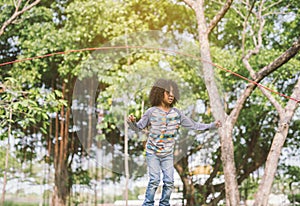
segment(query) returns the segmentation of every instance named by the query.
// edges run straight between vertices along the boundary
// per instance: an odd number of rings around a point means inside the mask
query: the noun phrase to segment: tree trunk
[[[224,168],[225,184],[227,206],[235,206],[239,204],[239,197],[238,186],[236,178],[236,169],[234,159],[234,150],[232,138],[232,132],[233,126],[231,123],[232,121],[226,117],[224,107],[221,101],[217,86],[215,80],[215,76],[212,64],[211,63],[210,49],[207,29],[205,17],[204,12],[204,0],[197,1],[196,10],[196,14],[198,25],[198,32],[199,36],[200,48],[201,57],[203,65],[203,75],[208,92],[213,115],[215,119],[220,120],[224,126],[219,130],[219,134],[221,139],[221,156]]]
[[[188,167],[188,157],[183,157],[178,161],[176,162],[174,166],[176,170],[180,176],[181,180],[183,184],[183,198],[187,200],[186,205],[190,206],[194,206],[196,205],[195,194],[194,196],[195,191],[194,186],[191,181],[189,174]]]
[[[56,128],[55,139],[54,163],[55,173],[55,177],[54,181],[55,185],[52,200],[52,205],[59,206],[65,206],[67,202],[67,198],[69,195],[69,189],[70,187],[69,182],[68,157],[67,159],[68,153],[68,140],[69,136],[68,134],[69,124],[70,108],[67,108],[65,113],[65,108],[63,105],[60,111],[60,115],[57,114],[55,128]],[[63,100],[66,95],[66,83],[63,83],[62,89],[63,95]],[[60,134],[58,138],[58,130]]]
[[[10,142],[11,132],[12,112],[12,108],[10,108],[9,113],[9,120],[10,120],[8,128],[8,136],[6,150],[5,165],[3,179],[2,193],[1,197],[1,201],[0,205],[4,205],[5,199],[6,189],[7,179],[8,165],[10,150]]]
[[[195,206],[199,204],[196,203],[195,196],[195,189],[193,183],[191,182],[191,178],[187,177],[188,176],[185,176],[181,177],[181,179],[184,185],[184,192],[186,201],[186,205],[191,206]]]
[[[236,177],[236,168],[234,158],[234,148],[233,144],[232,135],[233,126],[230,124],[228,118],[219,133],[221,140],[221,157],[223,165],[224,176],[225,180],[225,185],[226,205],[229,206],[235,206],[239,205],[239,196],[238,185]]]
[[[235,175],[236,172],[234,160],[234,155],[232,137],[232,130],[242,108],[246,100],[251,94],[257,86],[260,81],[296,55],[300,48],[300,38],[287,50],[270,64],[261,69],[256,73],[247,67],[248,63],[246,67],[250,72],[250,74],[256,74],[252,77],[254,81],[250,82],[242,94],[238,99],[235,107],[231,112],[229,116],[226,116],[225,111],[222,106],[216,85],[214,80],[213,69],[211,64],[211,60],[209,46],[208,35],[227,12],[232,4],[232,0],[227,0],[219,11],[209,23],[206,22],[204,0],[183,0],[186,4],[194,10],[197,18],[198,29],[201,57],[203,64],[203,74],[208,92],[213,115],[217,119],[221,120],[223,124],[223,128],[219,129],[219,133],[221,140],[222,159],[224,166],[224,170],[226,189],[226,195],[227,205],[238,205],[239,201],[238,186]],[[251,51],[246,60],[248,60],[253,53]]]
[[[264,175],[261,181],[261,183],[258,189],[255,200],[255,206],[267,206],[268,202],[268,198],[271,190],[272,185],[275,175],[278,164],[278,161],[280,156],[281,150],[284,144],[288,131],[288,126],[283,127],[282,125],[281,127],[277,132],[272,143],[271,149],[270,151],[266,162],[266,166],[264,171]]]
[[[289,100],[284,110],[279,103],[267,92],[263,91],[264,93],[269,99],[275,107],[279,114],[280,120],[277,131],[273,140],[270,151],[268,155],[265,168],[263,177],[258,189],[255,200],[255,206],[267,206],[268,202],[268,197],[271,191],[272,185],[276,172],[282,148],[283,147],[288,134],[289,127],[289,123],[293,116],[298,106],[299,100],[297,103],[294,99],[299,98],[300,94],[300,78],[299,78],[292,95],[292,99]]]

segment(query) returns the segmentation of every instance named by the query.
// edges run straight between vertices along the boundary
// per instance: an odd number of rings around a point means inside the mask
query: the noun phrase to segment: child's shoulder
[[[148,108],[145,113],[146,115],[146,113],[149,114],[153,113],[153,111],[157,110],[161,111],[157,106],[153,106],[149,108]],[[181,110],[177,108],[173,107],[172,107],[171,111],[172,110],[179,114],[180,116],[181,114]]]
[[[154,110],[158,107],[153,106],[153,107],[148,108],[145,113],[152,113],[153,111]]]
[[[181,114],[181,112],[178,108],[172,107],[173,110],[179,114]]]

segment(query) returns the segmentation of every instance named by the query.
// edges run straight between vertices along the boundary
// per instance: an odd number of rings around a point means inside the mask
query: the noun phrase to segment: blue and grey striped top
[[[128,122],[131,129],[137,132],[149,126],[149,132],[148,139],[146,145],[146,152],[155,154],[159,156],[166,156],[173,153],[175,142],[175,138],[178,134],[178,130],[180,126],[193,130],[204,130],[208,129],[215,128],[215,123],[206,124],[195,122],[189,118],[184,115],[181,111],[175,108],[171,108],[168,113],[157,107],[150,107],[138,122]]]

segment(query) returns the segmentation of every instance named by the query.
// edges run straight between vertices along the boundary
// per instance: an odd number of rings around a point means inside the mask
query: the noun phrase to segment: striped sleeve
[[[180,115],[180,122],[181,126],[182,126],[188,129],[195,130],[203,130],[212,129],[216,128],[216,126],[214,122],[210,123],[211,124],[206,124],[198,122],[196,122],[184,115],[181,111],[177,110],[177,111]]]
[[[153,108],[149,108],[144,114],[138,122],[128,122],[129,128],[133,130],[134,131],[138,132],[142,130],[146,127],[148,126],[150,118],[150,116],[152,112]]]

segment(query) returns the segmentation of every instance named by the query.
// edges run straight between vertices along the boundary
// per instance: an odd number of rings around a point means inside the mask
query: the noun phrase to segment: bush
[[[289,200],[292,204],[294,200],[296,204],[296,205],[300,205],[300,194],[296,194],[295,193],[294,198],[292,194],[289,194],[288,197]]]
[[[37,206],[40,204],[32,203],[15,203],[11,201],[5,201],[4,204],[4,206]]]

